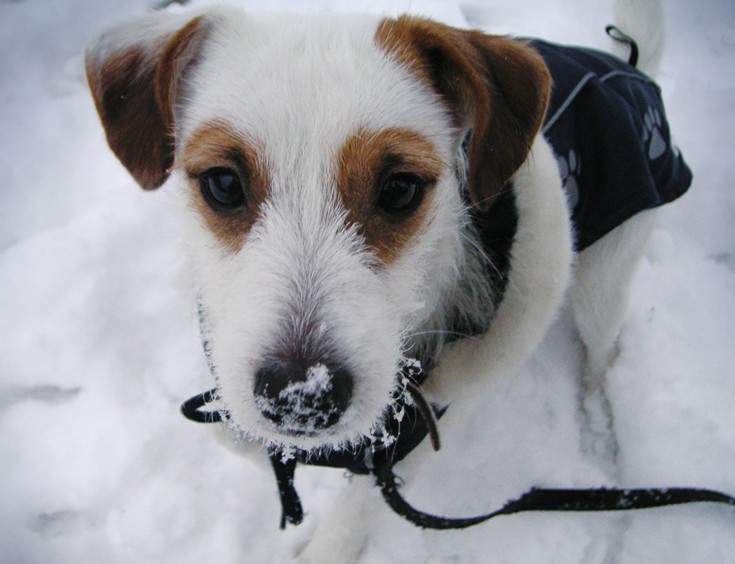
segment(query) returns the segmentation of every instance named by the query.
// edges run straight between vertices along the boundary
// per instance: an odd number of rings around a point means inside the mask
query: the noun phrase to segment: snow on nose
[[[349,370],[339,364],[322,362],[314,364],[305,369],[280,363],[265,363],[257,372],[254,392],[258,408],[265,417],[275,423],[283,433],[299,435],[312,435],[336,425],[349,405],[352,394],[353,378]]]

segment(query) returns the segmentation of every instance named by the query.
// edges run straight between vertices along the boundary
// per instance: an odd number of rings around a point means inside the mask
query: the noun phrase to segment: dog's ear
[[[146,189],[155,189],[167,179],[174,160],[174,134],[173,111],[188,73],[196,61],[209,29],[209,23],[202,17],[184,19],[166,14],[155,14],[138,21],[129,22],[104,33],[87,49],[85,61],[88,81],[110,148],[139,184]]]
[[[438,92],[448,104],[459,128],[471,131],[468,149],[470,193],[473,205],[480,210],[487,210],[498,193],[526,159],[532,143],[542,124],[549,100],[551,81],[547,67],[540,56],[523,42],[504,37],[487,35],[480,32],[461,30],[423,19],[404,16],[397,19],[385,19],[380,26],[375,38],[401,62]]]

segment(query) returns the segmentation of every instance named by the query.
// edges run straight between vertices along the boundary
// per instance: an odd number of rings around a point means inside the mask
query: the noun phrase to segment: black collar
[[[273,449],[268,453],[276,478],[282,507],[281,528],[285,528],[286,523],[299,524],[303,518],[303,511],[294,483],[294,476],[297,463],[345,469],[354,474],[372,474],[377,477],[392,474],[392,466],[412,452],[429,434],[435,451],[440,447],[436,421],[447,409],[428,403],[420,392],[420,387],[427,375],[427,371],[416,360],[403,363],[400,374],[400,383],[393,395],[393,401],[390,408],[383,418],[379,431],[344,449],[332,449],[314,453],[298,449],[283,450]],[[215,423],[228,420],[229,416],[226,411],[208,411],[201,408],[220,399],[216,388],[191,398],[182,404],[181,411],[186,418],[201,423]]]

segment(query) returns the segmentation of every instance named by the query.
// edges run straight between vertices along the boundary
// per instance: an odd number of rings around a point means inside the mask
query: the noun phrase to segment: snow
[[[286,397],[292,394],[301,395],[317,395],[329,392],[332,388],[332,376],[328,367],[321,363],[316,364],[316,365],[309,367],[306,373],[306,380],[302,383],[293,383],[286,387],[281,393]]]
[[[285,430],[310,434],[330,426],[330,419],[333,423],[341,416],[341,410],[337,404],[338,400],[332,393],[334,377],[326,365],[319,363],[307,368],[304,380],[290,382],[274,396],[268,393],[268,385],[264,388],[263,395],[256,395],[256,405],[261,412],[274,416],[278,419],[278,426]]]
[[[0,197],[0,483],[0,553],[6,562],[156,562],[161,561],[290,562],[349,481],[337,470],[298,468],[296,481],[307,515],[303,525],[279,531],[280,510],[274,481],[267,465],[228,452],[213,437],[212,428],[187,421],[177,412],[181,400],[212,386],[198,334],[194,299],[189,295],[166,191],[141,192],[108,151],[84,82],[81,51],[94,34],[111,22],[146,10],[153,0],[28,0],[0,3],[0,165],[5,181]],[[735,6],[730,0],[666,1],[668,42],[660,77],[672,130],[696,176],[688,195],[664,209],[634,285],[631,308],[607,385],[622,453],[617,474],[581,452],[577,402],[580,351],[567,314],[562,316],[524,371],[513,380],[492,382],[471,413],[450,409],[440,423],[443,448],[435,454],[423,443],[421,456],[405,460],[395,471],[406,479],[405,496],[420,509],[456,517],[486,512],[534,485],[554,487],[694,485],[735,493],[735,377],[735,220],[733,145],[735,77]],[[625,514],[520,514],[460,532],[423,532],[386,511],[370,527],[361,562],[735,562],[732,508],[697,505]],[[465,21],[491,32],[541,36],[552,40],[603,47],[611,3],[601,0],[487,2],[483,0],[371,2],[331,2],[332,9],[413,10],[459,26]],[[331,3],[279,0],[269,7],[307,11]],[[259,2],[241,0],[251,10]]]

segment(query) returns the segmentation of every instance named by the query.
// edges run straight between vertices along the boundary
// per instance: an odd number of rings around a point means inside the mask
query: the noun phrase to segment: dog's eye
[[[399,173],[389,177],[383,186],[377,202],[378,206],[386,212],[396,215],[407,215],[414,211],[418,206],[423,196],[425,186],[425,182],[420,178],[410,173]]]
[[[199,177],[200,188],[205,199],[209,205],[216,209],[232,209],[242,206],[245,202],[245,198],[242,186],[238,174],[231,170],[226,168],[214,168],[207,171]]]

